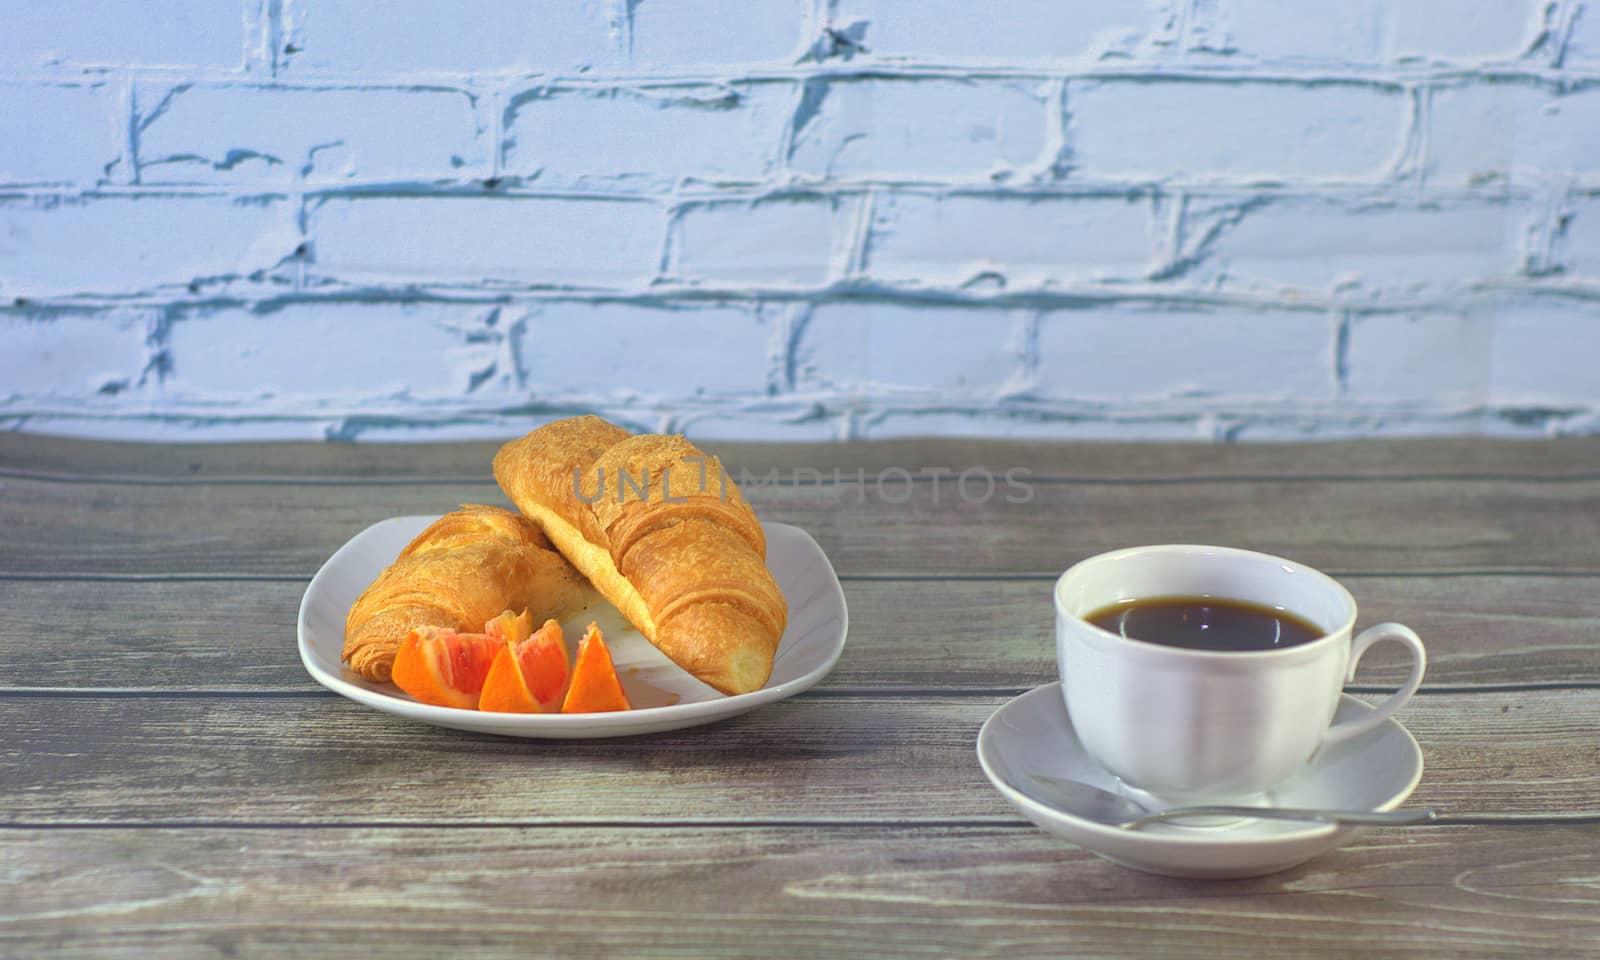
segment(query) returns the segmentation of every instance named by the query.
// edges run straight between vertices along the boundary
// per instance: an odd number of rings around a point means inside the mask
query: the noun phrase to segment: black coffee
[[[1260,651],[1294,646],[1312,641],[1324,635],[1324,631],[1301,618],[1283,610],[1232,599],[1188,596],[1127,600],[1100,609],[1085,617],[1088,622],[1128,638],[1167,646],[1208,651]]]

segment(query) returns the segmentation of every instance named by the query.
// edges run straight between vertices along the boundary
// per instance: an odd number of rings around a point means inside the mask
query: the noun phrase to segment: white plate
[[[311,581],[301,603],[298,625],[300,657],[311,676],[324,686],[355,701],[395,715],[445,727],[519,737],[563,739],[625,736],[676,729],[720,720],[793,695],[811,687],[829,672],[842,652],[847,633],[847,610],[842,590],[831,564],[817,543],[802,529],[781,523],[765,523],[769,569],[788,603],[788,620],[768,682],[761,690],[726,697],[674,665],[605,601],[562,622],[568,636],[578,636],[589,621],[598,621],[634,710],[588,714],[508,714],[426,705],[414,700],[391,684],[371,683],[348,670],[341,662],[344,621],[354,600],[436,516],[408,516],[384,520],[359,533],[332,555]]]
[[[1036,801],[1011,786],[1012,771],[1026,771],[1085,782],[1129,796],[1116,779],[1087,756],[1075,735],[1057,682],[1038,687],[1004,705],[986,721],[978,736],[978,758],[991,782],[1019,813],[1042,828],[1113,862],[1147,872],[1190,878],[1237,878],[1266,874],[1293,867],[1338,845],[1360,829],[1355,827],[1291,821],[1243,820],[1219,828],[1161,823],[1134,832],[1090,821]],[[1420,780],[1423,764],[1421,750],[1409,732],[1392,718],[1367,734],[1328,750],[1301,774],[1268,792],[1269,802],[1281,806],[1389,811],[1405,801]],[[1340,701],[1338,720],[1373,710],[1371,706],[1346,694]]]

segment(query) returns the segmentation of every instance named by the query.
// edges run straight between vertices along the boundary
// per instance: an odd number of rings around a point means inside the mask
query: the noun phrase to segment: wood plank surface
[[[962,501],[948,490],[940,503],[926,486],[911,490],[905,503],[883,502],[875,492],[761,487],[750,495],[763,520],[796,523],[816,537],[842,576],[1000,575],[1053,576],[1078,559],[1118,546],[1168,542],[1221,543],[1278,553],[1329,570],[1436,572],[1502,570],[1600,573],[1600,479],[1547,484],[1477,481],[1288,482],[1271,480],[1198,482],[1153,486],[1121,484],[1035,485],[1029,502],[1009,503],[999,490],[987,502]],[[0,500],[0,575],[67,576],[90,574],[260,574],[309,577],[342,542],[378,520],[397,515],[441,513],[463,502],[505,503],[491,485],[357,487],[238,484],[195,488],[7,479]]]
[[[327,694],[301,697],[140,697],[0,696],[0,808],[14,824],[167,822],[350,823],[421,821],[538,823],[548,821],[715,822],[1016,819],[984,777],[973,753],[978,728],[1006,697],[803,696],[710,726],[644,737],[598,741],[543,741],[483,736],[410,723]],[[1427,771],[1414,799],[1457,815],[1597,817],[1600,809],[1594,774],[1600,769],[1600,689],[1444,695],[1415,698],[1401,716],[1423,746]]]
[[[353,533],[389,515],[442,512],[463,501],[505,503],[488,472],[495,443],[146,445],[0,434],[0,829],[0,957],[652,956],[1057,957],[1327,956],[1600,957],[1600,438],[1530,442],[1454,439],[1298,444],[1067,444],[949,439],[794,445],[705,444],[731,467],[776,479],[747,490],[763,519],[800,524],[818,538],[844,579],[853,628],[843,659],[819,689],[712,726],[634,739],[556,743],[488,737],[416,725],[346,701],[310,683],[294,651],[294,615],[309,576]],[[1362,604],[1362,623],[1394,618],[1418,628],[1431,649],[1428,684],[1400,716],[1422,745],[1428,767],[1412,802],[1502,825],[1377,831],[1295,870],[1246,882],[1188,882],[1136,874],[1045,835],[1016,816],[984,779],[973,754],[978,726],[1013,693],[1054,678],[1050,580],[1074,560],[1118,545],[1176,541],[1231,543],[1291,556],[1340,575]],[[878,470],[1028,468],[1028,501],[965,502],[950,482],[873,485]],[[1379,647],[1358,677],[1362,690],[1398,683],[1403,658]],[[794,482],[836,468],[869,482]]]
[[[1438,827],[1374,832],[1298,868],[1262,878],[1223,882],[1168,880],[1123,869],[1027,827],[975,826],[896,828],[839,826],[826,828],[648,829],[574,827],[555,829],[90,830],[0,831],[0,849],[12,884],[0,916],[0,954],[13,957],[416,957],[658,957],[1049,958],[1065,956],[1187,960],[1196,957],[1596,957],[1600,949],[1600,833],[1593,827]]]
[[[0,688],[103,688],[202,691],[318,690],[298,660],[293,626],[305,584],[297,581],[64,581],[0,580],[0,636],[18,640],[0,644]],[[902,581],[852,580],[844,584],[852,626],[845,653],[821,689],[836,691],[895,690],[1022,690],[1055,677],[1051,582],[1004,580]],[[1530,576],[1356,576],[1346,581],[1361,603],[1361,625],[1392,619],[1410,624],[1423,636],[1430,652],[1426,689],[1537,684],[1600,685],[1600,578]],[[1407,661],[1402,653],[1380,645],[1364,660],[1357,687],[1395,686],[1404,679]]]
[[[1553,478],[1600,475],[1600,439],[1489,440],[1481,438],[1421,438],[1234,444],[1195,442],[1069,442],[943,437],[795,444],[706,441],[698,445],[722,459],[730,471],[866,469],[872,473],[895,466],[915,473],[927,468],[963,469],[980,465],[998,473],[1020,465],[1042,478],[1088,478],[1289,477],[1302,476],[1359,478],[1436,476]],[[490,462],[501,441],[430,443],[364,443],[286,442],[166,444],[132,443],[0,432],[0,474],[79,477],[115,477],[200,483],[255,478],[293,481],[414,482],[425,481],[492,482]]]

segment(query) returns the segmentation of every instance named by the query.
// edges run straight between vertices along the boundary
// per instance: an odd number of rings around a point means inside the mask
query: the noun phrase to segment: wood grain
[[[1426,438],[1235,444],[1203,442],[1060,442],[948,437],[796,444],[701,442],[700,447],[722,458],[730,470],[864,470],[986,467],[997,472],[1022,465],[1042,477],[1077,478],[1289,477],[1308,476],[1363,478],[1436,476],[1557,478],[1600,474],[1600,439],[1488,440],[1481,438]],[[270,479],[289,481],[419,482],[426,481],[490,482],[489,464],[500,441],[375,444],[300,442],[166,444],[128,443],[0,432],[0,473],[198,482]]]
[[[1193,957],[1600,957],[1600,836],[1593,827],[1432,828],[1376,832],[1290,871],[1244,881],[1198,882],[1153,877],[1120,868],[1026,826],[864,827],[647,830],[625,828],[5,831],[0,841],[11,887],[0,923],[0,953],[10,956],[269,957],[688,957],[1019,958],[1073,956],[1186,960]]]
[[[797,523],[818,539],[840,574],[873,576],[996,575],[1054,576],[1077,559],[1130,544],[1172,542],[1222,543],[1282,554],[1333,571],[1600,571],[1600,480],[1547,484],[1490,481],[1200,482],[1148,486],[1119,484],[1035,485],[1028,503],[1007,503],[1003,489],[983,504],[917,487],[904,503],[882,501],[876,492],[759,487],[749,494],[763,520]],[[442,513],[463,502],[506,503],[497,488],[487,485],[351,487],[244,484],[192,487],[7,479],[0,503],[0,529],[7,530],[0,575],[165,574],[265,574],[309,577],[343,541],[381,518],[407,514]]]
[[[853,630],[843,660],[817,691],[713,726],[637,739],[567,743],[499,739],[420,726],[371,711],[314,687],[297,663],[292,624],[307,579],[339,544],[376,519],[504,500],[488,476],[493,443],[140,445],[0,434],[0,849],[0,957],[652,956],[1055,957],[1329,956],[1600,957],[1600,604],[1600,438],[1530,443],[1469,439],[1235,446],[919,440],[827,445],[707,444],[733,468],[782,476],[748,491],[764,519],[797,523],[816,535],[845,579]],[[1182,540],[1229,543],[1285,554],[1345,575],[1367,622],[1397,618],[1422,631],[1432,653],[1428,687],[1401,715],[1423,746],[1428,767],[1413,802],[1523,824],[1379,831],[1294,871],[1236,884],[1176,881],[1136,874],[1045,836],[1015,816],[983,778],[972,752],[978,726],[1013,692],[1054,677],[1048,581],[1074,560],[1117,545]],[[924,478],[898,503],[896,486],[793,485],[794,470],[1031,469],[1031,501],[970,503]],[[1398,682],[1400,658],[1379,648],[1358,679],[1370,688]]]
[[[264,581],[0,581],[0,636],[18,639],[0,645],[0,688],[116,688],[209,691],[317,690],[298,660],[293,630],[304,583]],[[852,629],[845,653],[821,689],[837,691],[903,690],[988,691],[1028,688],[1055,677],[1050,582],[1004,580],[906,581],[852,580],[845,584]],[[1426,689],[1529,684],[1600,684],[1600,577],[1486,576],[1464,577],[1352,577],[1346,581],[1362,605],[1361,624],[1397,619],[1418,629],[1430,649]],[[1398,685],[1405,676],[1405,655],[1380,645],[1366,657],[1357,682],[1364,687]]]
[[[0,806],[18,824],[175,822],[342,823],[421,821],[538,823],[551,821],[698,822],[1015,819],[985,779],[973,755],[977,730],[1006,697],[800,697],[707,727],[631,739],[559,742],[497,738],[427,727],[384,715],[330,695],[291,698],[183,697],[1,697]],[[1600,766],[1600,690],[1468,693],[1417,698],[1404,709],[1405,723],[1422,744],[1428,768],[1415,800],[1455,814],[1523,816],[1600,816],[1594,777]]]

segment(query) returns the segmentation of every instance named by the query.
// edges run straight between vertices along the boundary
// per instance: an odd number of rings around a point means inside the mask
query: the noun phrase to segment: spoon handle
[[[1123,829],[1136,829],[1159,822],[1205,816],[1233,816],[1263,819],[1318,821],[1333,823],[1395,826],[1432,823],[1438,816],[1432,808],[1388,811],[1350,811],[1265,807],[1211,805],[1175,808],[1146,815],[1122,824]]]

